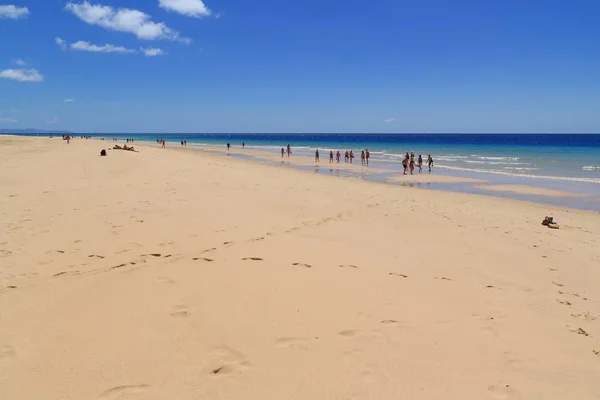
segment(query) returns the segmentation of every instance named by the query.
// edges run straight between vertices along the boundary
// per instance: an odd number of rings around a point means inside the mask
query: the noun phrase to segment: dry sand
[[[216,155],[143,148],[141,152],[110,151],[107,157],[97,156],[104,143],[75,139],[69,145],[57,139],[0,138],[0,399],[299,399],[599,399],[600,388],[600,260],[599,214],[478,196],[418,190],[261,165]],[[561,220],[561,230],[549,230],[540,224],[542,217],[552,213]]]
[[[511,192],[521,194],[539,195],[543,196],[572,197],[585,197],[585,195],[572,192],[533,186],[531,185],[479,185],[478,188],[485,190],[507,192]]]

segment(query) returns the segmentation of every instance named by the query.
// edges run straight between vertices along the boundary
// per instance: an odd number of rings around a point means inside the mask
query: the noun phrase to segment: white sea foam
[[[588,171],[600,171],[600,166],[597,166],[591,165],[589,166],[583,166],[582,169]]]
[[[435,167],[451,170],[470,172],[485,173],[509,176],[520,177],[532,178],[537,179],[558,180],[578,182],[584,182],[589,183],[600,184],[600,179],[596,178],[567,177],[561,176],[554,176],[540,175],[526,174],[514,172],[510,172],[499,170],[489,170],[483,169],[467,168],[452,166],[436,164]]]

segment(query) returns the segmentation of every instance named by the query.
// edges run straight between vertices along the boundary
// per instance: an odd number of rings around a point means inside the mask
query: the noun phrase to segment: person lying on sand
[[[122,147],[118,145],[116,145],[112,148],[115,149],[124,150],[128,151],[139,152],[135,150],[133,146],[129,146],[125,145]]]

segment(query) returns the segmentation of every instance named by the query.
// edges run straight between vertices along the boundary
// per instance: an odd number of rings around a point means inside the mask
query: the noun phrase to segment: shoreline
[[[568,208],[593,212],[600,211],[600,193],[596,196],[573,191],[557,190],[518,181],[514,183],[498,183],[490,180],[494,175],[478,178],[460,175],[460,171],[442,169],[440,174],[434,165],[434,173],[424,172],[420,174],[403,175],[401,170],[383,168],[376,163],[366,166],[355,163],[330,163],[326,160],[316,164],[312,158],[304,155],[293,155],[289,159],[286,154],[282,161],[280,155],[268,151],[251,148],[242,149],[237,147],[229,152],[221,146],[190,144],[189,148],[180,146],[177,144],[166,148],[178,151],[198,151],[251,162],[290,167],[307,172],[318,172],[330,176],[362,179],[379,183],[440,191],[484,196],[555,207]],[[141,145],[153,148],[159,147],[151,142],[139,141]],[[523,190],[499,190],[504,187],[519,187]]]

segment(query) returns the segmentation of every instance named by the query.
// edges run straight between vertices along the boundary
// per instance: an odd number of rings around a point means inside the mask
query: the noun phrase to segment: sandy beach
[[[140,153],[112,150],[103,158],[98,153],[114,143],[77,139],[68,144],[59,139],[0,136],[0,399],[145,399],[469,399],[600,399],[600,214],[483,196],[425,190],[336,177],[247,161],[209,152],[178,151],[138,145]],[[545,215],[553,215],[562,227],[555,231],[540,225]]]

